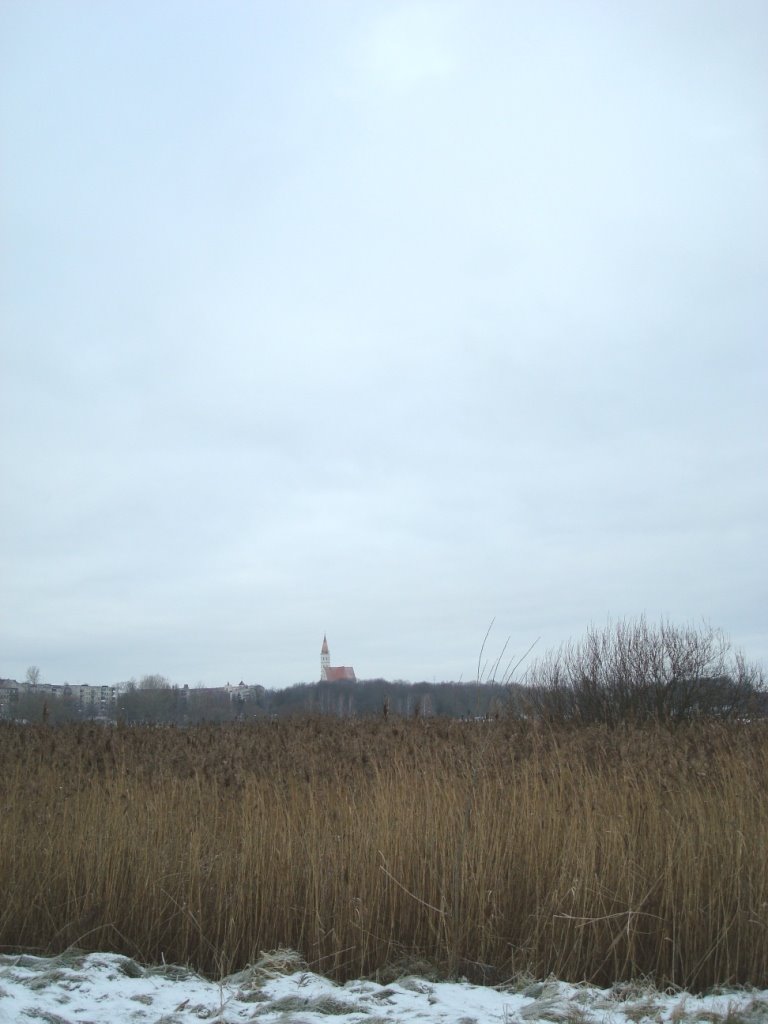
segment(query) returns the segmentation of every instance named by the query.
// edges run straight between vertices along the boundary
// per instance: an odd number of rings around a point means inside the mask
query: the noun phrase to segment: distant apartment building
[[[0,716],[10,716],[11,711],[14,704],[18,703],[20,684],[14,680],[6,679],[0,680]]]
[[[66,684],[65,689],[67,689],[83,711],[106,715],[113,709],[117,699],[117,687],[108,685]]]
[[[246,684],[242,681],[235,685],[228,683],[223,687],[224,690],[232,701],[242,701],[261,696],[265,691],[263,686],[256,684]]]

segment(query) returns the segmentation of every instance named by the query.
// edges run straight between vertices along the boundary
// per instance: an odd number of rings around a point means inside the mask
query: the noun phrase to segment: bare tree
[[[710,627],[675,626],[663,620],[656,626],[642,617],[634,621],[620,620],[601,629],[591,628],[579,642],[570,642],[533,664],[527,675],[529,704],[533,712],[549,720],[615,725],[623,721],[658,721],[679,722],[698,717],[728,718],[758,713],[765,688],[762,668],[748,663],[740,652],[734,651],[724,632]]]
[[[171,683],[167,678],[160,674],[151,674],[142,677],[138,685],[139,690],[148,690],[171,689]]]

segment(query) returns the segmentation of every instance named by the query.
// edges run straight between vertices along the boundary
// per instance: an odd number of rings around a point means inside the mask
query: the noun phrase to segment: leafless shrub
[[[632,621],[622,620],[599,629],[591,628],[580,641],[568,643],[534,663],[527,674],[529,706],[533,713],[549,722],[617,725],[623,722],[656,722],[679,723],[700,718],[729,719],[763,714],[765,691],[762,668],[747,662],[741,652],[734,652],[724,632],[708,627],[675,626],[664,620],[654,626],[643,617]]]

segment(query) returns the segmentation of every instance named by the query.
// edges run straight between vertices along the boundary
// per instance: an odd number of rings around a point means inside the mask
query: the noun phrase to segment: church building
[[[320,682],[326,682],[345,681],[356,682],[356,677],[353,667],[344,666],[332,667],[330,664],[330,658],[329,649],[326,636],[324,635],[321,651],[321,673]]]

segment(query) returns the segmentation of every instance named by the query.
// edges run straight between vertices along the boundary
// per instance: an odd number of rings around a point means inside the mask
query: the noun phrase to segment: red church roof
[[[339,667],[330,667],[326,668],[325,677],[325,681],[356,681],[356,676],[352,667],[341,666]]]

